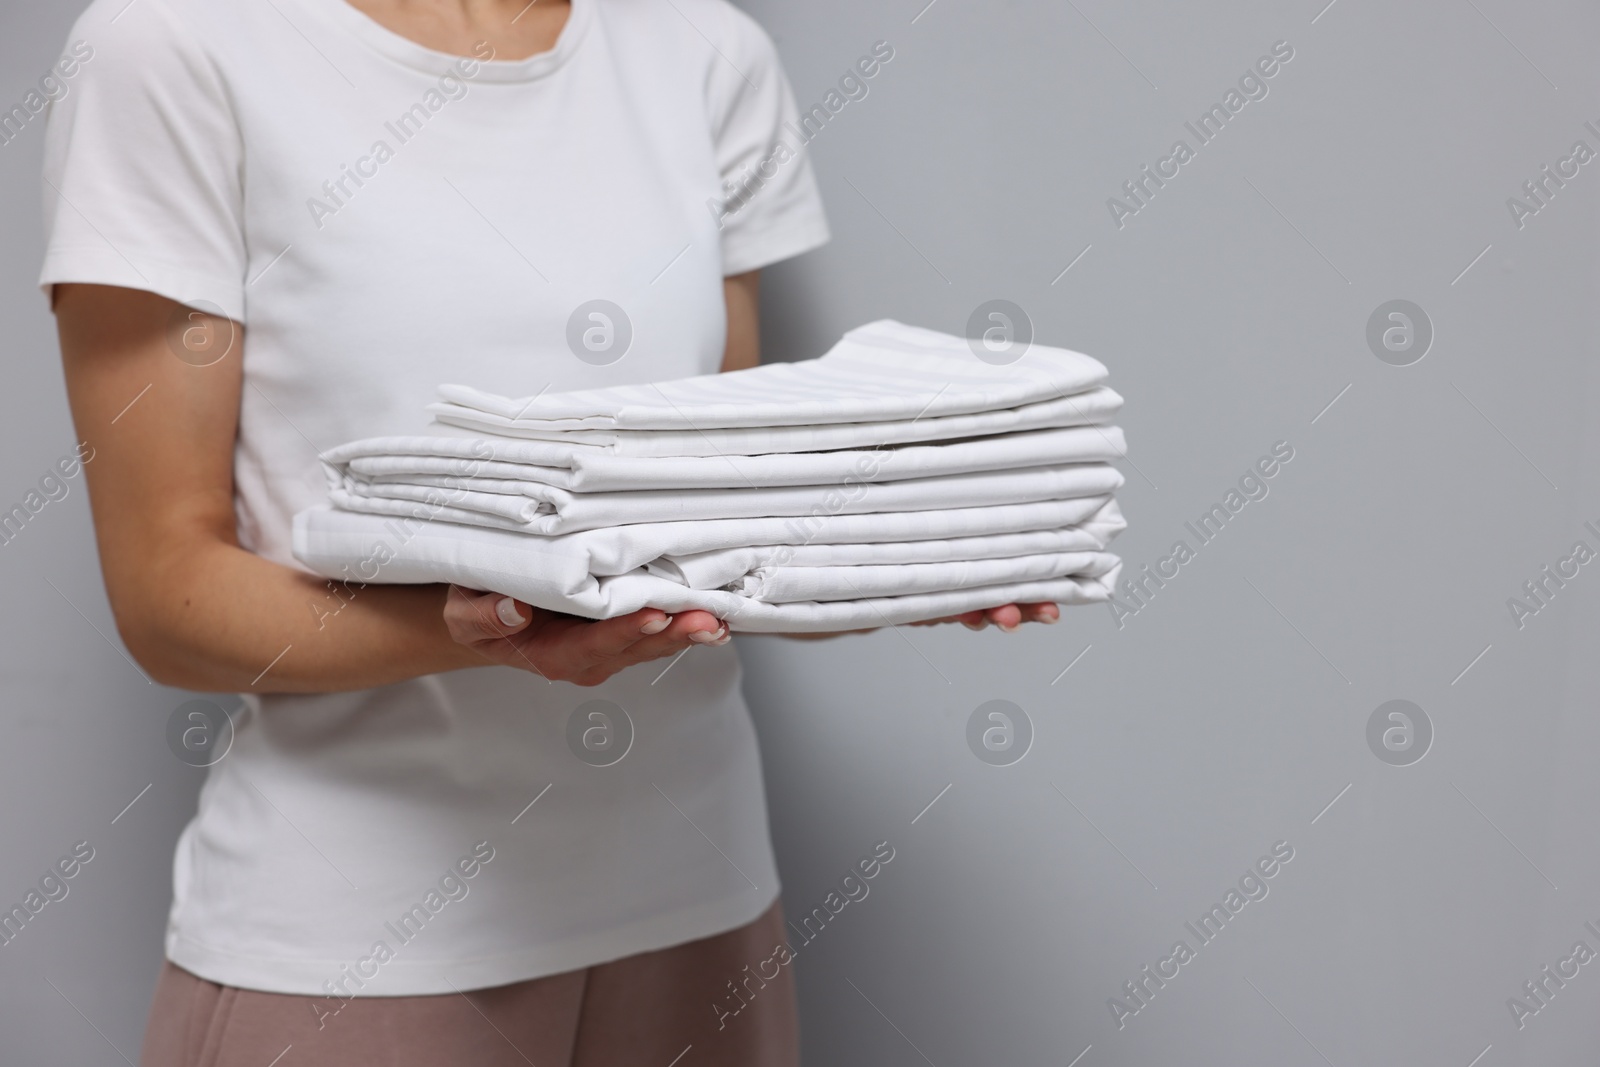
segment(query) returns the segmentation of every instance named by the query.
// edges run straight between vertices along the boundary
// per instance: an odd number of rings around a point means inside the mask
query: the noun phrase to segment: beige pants
[[[759,988],[744,984],[745,1007],[734,1016],[725,1010],[733,1001],[727,983],[748,977],[743,968],[770,957],[785,937],[779,903],[747,926],[720,935],[584,969],[515,984],[448,995],[354,998],[336,1015],[318,1016],[311,997],[260,992],[213,984],[167,962],[159,980],[140,1060],[141,1067],[518,1067],[614,1067],[633,1063],[653,1067],[797,1067],[799,1061],[792,963]]]

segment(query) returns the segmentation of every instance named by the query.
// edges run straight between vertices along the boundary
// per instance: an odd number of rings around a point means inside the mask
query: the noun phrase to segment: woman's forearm
[[[112,602],[138,606],[118,614],[119,630],[133,655],[157,682],[196,691],[321,692],[371,688],[426,674],[487,663],[481,655],[452,639],[442,618],[447,588],[441,585],[383,586],[327,581],[272,562],[224,541],[200,542],[145,569],[135,588],[118,591]]]
[[[488,661],[452,638],[443,619],[444,587],[330,587],[320,579],[256,556],[237,545],[232,469],[242,387],[243,326],[138,290],[94,285],[60,285],[54,290],[65,372],[110,604],[128,649],[157,682],[204,691],[324,691],[362,688]],[[172,323],[185,324],[183,358],[173,346]]]
[[[726,630],[707,612],[685,611],[672,618],[649,608],[598,624],[521,605],[494,594],[469,595],[440,586],[382,586],[326,581],[255,555],[238,544],[233,469],[242,393],[243,326],[139,289],[65,283],[53,289],[65,372],[107,591],[120,633],[133,656],[157,682],[203,691],[320,692],[364,689],[457,668],[499,664],[582,685],[595,685],[630,665],[679,654],[692,643],[723,644]],[[744,278],[745,302],[753,309],[753,278]]]

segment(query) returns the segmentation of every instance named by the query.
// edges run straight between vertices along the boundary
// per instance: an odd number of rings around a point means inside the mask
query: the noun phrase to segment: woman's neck
[[[493,59],[517,61],[553,49],[572,7],[568,0],[384,0],[336,0],[349,3],[390,31],[425,47],[448,54],[475,56],[474,46],[485,41],[494,49]]]

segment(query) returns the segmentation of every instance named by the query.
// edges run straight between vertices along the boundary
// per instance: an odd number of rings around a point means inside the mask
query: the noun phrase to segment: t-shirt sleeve
[[[723,187],[720,222],[724,275],[746,272],[815,248],[828,240],[829,232],[808,153],[795,132],[799,128],[794,97],[771,39],[749,16],[725,4],[724,31],[707,84],[716,161]]]
[[[241,145],[237,126],[218,72],[195,38],[160,0],[143,0],[136,6],[93,4],[80,20],[72,35],[79,68],[50,106],[42,186],[47,248],[39,284],[47,291],[58,282],[96,283],[145,290],[244,322],[245,247],[242,232]]]

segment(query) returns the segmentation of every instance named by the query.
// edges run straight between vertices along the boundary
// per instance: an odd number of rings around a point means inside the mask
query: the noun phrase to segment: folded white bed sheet
[[[449,582],[506,594],[537,606],[598,619],[651,606],[670,611],[709,610],[738,630],[804,632],[899,624],[1013,602],[1089,603],[1107,600],[1121,567],[1106,546],[1126,525],[1111,495],[1124,481],[1109,463],[1124,456],[1123,433],[1108,422],[1122,404],[1097,360],[1038,344],[1009,366],[975,361],[964,339],[883,320],[852,331],[821,359],[687,379],[508,399],[464,386],[444,386],[431,410],[442,425],[424,435],[358,440],[323,453],[333,505],[295,517],[294,555],[316,573],[353,582]]]
[[[765,577],[780,569],[798,571],[952,563],[1068,552],[1092,552],[1102,550],[1125,525],[1113,502],[1078,524],[1045,529],[907,541],[825,544],[811,543],[733,547],[686,554],[665,554],[644,564],[649,572],[697,589],[756,588]]]
[[[1020,432],[935,444],[911,444],[867,450],[704,457],[622,457],[601,449],[546,441],[493,439],[485,437],[381,437],[354,441],[321,454],[333,485],[349,479],[374,485],[394,483],[477,490],[493,484],[525,482],[579,492],[832,485],[844,481],[875,482],[1069,463],[1105,462],[1121,458],[1126,451],[1122,431],[1115,426],[1085,426]],[[517,493],[513,488],[489,491]]]
[[[1120,565],[1119,557],[1103,552],[1046,553],[989,559],[903,564],[805,567],[783,566],[761,568],[726,586],[727,591],[769,604],[870,599],[1066,578],[1083,581],[1104,576]]]
[[[959,439],[994,433],[1108,423],[1120,409],[1124,399],[1112,389],[1102,386],[1077,394],[1015,407],[964,414],[876,421],[794,426],[709,428],[683,430],[549,429],[545,420],[518,420],[441,400],[427,407],[438,423],[506,437],[554,441],[600,449],[621,457],[753,456],[774,453],[818,452]]]
[[[1014,363],[998,366],[975,359],[965,339],[884,319],[852,330],[820,359],[762,365],[751,369],[654,383],[624,385],[512,399],[458,384],[439,387],[443,401],[538,430],[618,429],[699,431],[733,427],[804,426],[917,419],[1009,408],[1079,394],[1101,385],[1107,376],[1104,366],[1087,355],[1035,343]]]
[[[1126,527],[1118,504],[1110,495],[1015,504],[927,511],[659,522],[608,527],[555,536],[529,537],[530,551],[538,551],[541,564],[560,561],[548,578],[563,590],[592,576],[615,576],[664,560],[691,561],[720,552],[749,552],[743,571],[729,571],[716,585],[723,585],[756,566],[795,561],[801,565],[894,562],[898,551],[908,563],[955,558],[939,548],[941,541],[969,542],[1069,527],[1081,528],[1099,549]],[[321,555],[314,561],[300,552],[313,551],[344,528],[325,506],[296,517],[295,555],[327,576],[366,581],[376,580],[358,566],[373,554],[372,545],[356,545],[357,552],[341,557]],[[353,528],[378,532],[383,542],[408,541],[424,526],[420,518],[363,519]],[[471,536],[454,524],[442,524],[435,537]]]
[[[509,595],[535,606],[593,618],[612,617],[650,606],[672,613],[696,608],[712,612],[736,630],[752,632],[814,632],[906,623],[1015,602],[1053,602],[1066,605],[1102,602],[1109,596],[1121,566],[1116,557],[1097,551],[1038,553],[1002,559],[914,564],[765,567],[755,580],[730,589],[697,589],[646,570],[643,563],[615,574],[602,573],[663,546],[682,548],[720,537],[726,548],[764,536],[795,536],[770,519],[727,522],[713,534],[710,523],[657,523],[628,535],[615,528],[567,537],[532,537],[516,532],[435,522],[402,521],[320,507],[296,516],[294,534],[295,556],[316,573],[355,582],[413,583],[448,582]],[[1084,501],[1051,501],[1041,505],[1018,505],[910,515],[819,516],[811,522],[817,536],[843,536],[877,518],[882,532],[896,526],[949,532],[975,529],[1010,510],[1010,521],[1044,520],[1049,512],[1064,513],[1063,505],[1086,506]],[[1115,503],[1103,498],[1080,520],[1109,540],[1122,525]],[[832,599],[826,594],[848,589],[848,599]],[[804,593],[812,599],[777,602]],[[695,526],[699,531],[668,529]]]
[[[437,485],[421,484],[431,477],[415,475],[412,483],[368,481],[345,474],[330,487],[330,499],[337,508],[380,515],[416,517],[538,534],[559,534],[604,527],[656,522],[949,509],[1106,495],[1125,482],[1118,470],[1104,463],[1071,463],[880,482],[853,481],[842,484],[678,490],[638,490],[578,493],[538,482],[483,479],[464,480],[439,477]]]

